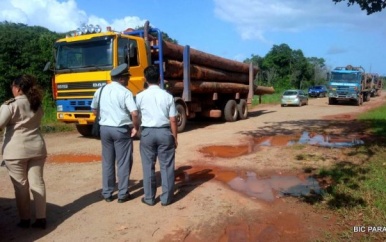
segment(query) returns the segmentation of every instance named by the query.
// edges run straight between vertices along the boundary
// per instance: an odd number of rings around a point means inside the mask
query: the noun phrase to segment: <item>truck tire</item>
[[[187,117],[185,108],[182,104],[178,103],[176,103],[177,119],[177,128],[178,132],[182,132],[185,128],[187,120]]]
[[[87,137],[91,137],[92,135],[92,124],[85,125],[81,125],[77,124],[76,127],[77,130],[79,134],[81,134],[83,136]]]
[[[370,95],[371,94],[367,93],[364,95],[364,100],[365,102],[370,101]]]
[[[242,120],[247,118],[248,116],[248,110],[247,103],[245,99],[240,99],[240,101],[237,105],[238,114],[240,118],[241,120],[242,118]]]
[[[237,104],[235,100],[228,100],[224,108],[224,119],[229,122],[233,122],[237,120],[238,115]]]
[[[356,103],[356,106],[361,106],[363,103],[363,96],[360,96],[356,101],[355,105]]]
[[[336,104],[336,100],[333,98],[329,98],[328,100],[328,104],[331,105],[332,105]]]

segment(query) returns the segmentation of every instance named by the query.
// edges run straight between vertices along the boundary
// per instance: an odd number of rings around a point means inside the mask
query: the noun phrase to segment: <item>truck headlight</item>
[[[63,111],[63,106],[62,105],[58,105],[57,108],[58,113],[59,112]]]

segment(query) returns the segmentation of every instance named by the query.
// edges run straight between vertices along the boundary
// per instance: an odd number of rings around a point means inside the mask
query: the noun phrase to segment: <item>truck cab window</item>
[[[118,65],[129,62],[128,61],[127,52],[128,48],[130,49],[129,64],[131,66],[137,66],[139,65],[138,56],[138,52],[137,43],[135,40],[131,40],[126,38],[121,38],[119,39],[118,40]]]
[[[90,40],[82,41],[73,43],[71,42],[62,42],[57,44],[57,57],[56,70],[58,71],[66,69],[70,69],[75,72],[79,69],[93,67],[97,69],[104,68],[112,68],[113,63],[112,46],[112,38],[98,38]]]

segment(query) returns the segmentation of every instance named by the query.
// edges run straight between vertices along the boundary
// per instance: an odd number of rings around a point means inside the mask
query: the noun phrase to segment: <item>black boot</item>
[[[17,225],[18,227],[23,228],[29,228],[30,224],[30,219],[21,219],[19,223]]]
[[[40,218],[42,219],[36,219],[34,223],[31,226],[31,227],[36,228],[46,229],[46,219],[44,218]]]

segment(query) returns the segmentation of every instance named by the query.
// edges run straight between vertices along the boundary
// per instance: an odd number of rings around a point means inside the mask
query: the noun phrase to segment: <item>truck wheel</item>
[[[178,132],[182,132],[185,128],[187,120],[187,117],[185,109],[183,105],[179,103],[176,104],[177,116],[177,128]]]
[[[328,100],[328,104],[330,105],[334,105],[336,103],[335,100],[336,99],[330,98]]]
[[[237,104],[237,108],[238,114],[241,120],[242,119],[246,119],[248,116],[248,110],[247,103],[245,99],[241,99],[239,103]]]
[[[235,100],[228,100],[224,108],[224,119],[229,122],[233,122],[237,120],[238,115],[237,104]]]
[[[365,99],[366,103],[368,101],[370,101],[370,94],[368,93],[366,94],[365,95]]]
[[[87,137],[91,137],[92,135],[92,127],[91,123],[90,125],[81,125],[77,124],[76,127],[77,131],[83,136]]]

